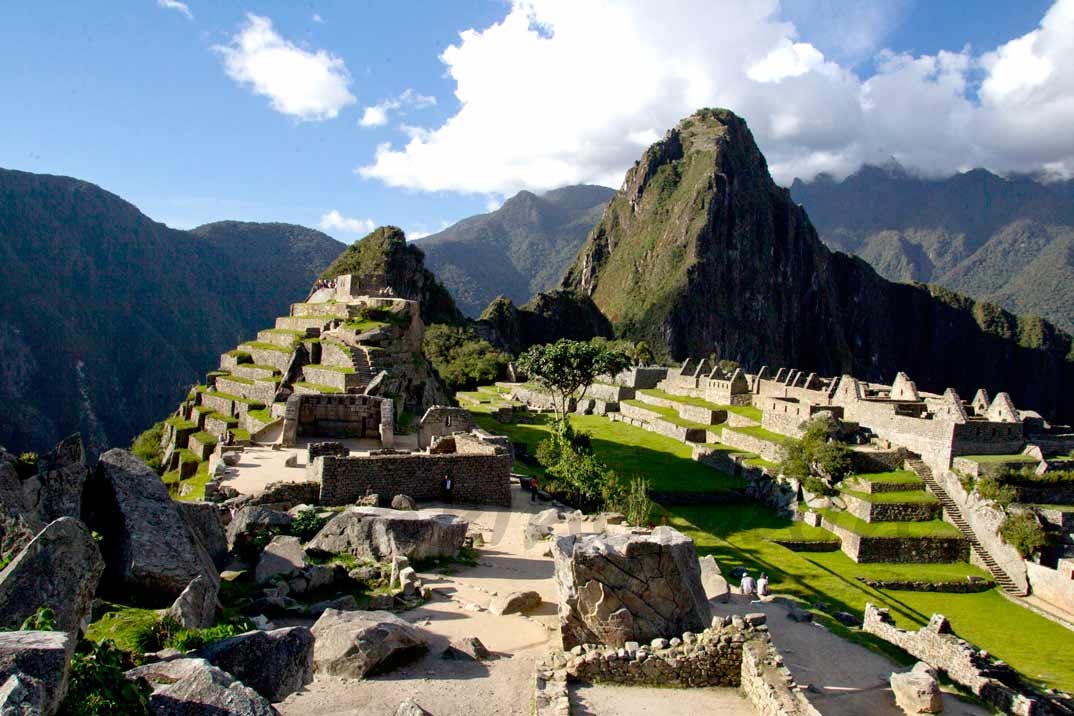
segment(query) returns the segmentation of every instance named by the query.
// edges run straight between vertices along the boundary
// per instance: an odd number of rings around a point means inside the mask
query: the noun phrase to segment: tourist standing
[[[453,504],[453,480],[451,476],[445,475],[442,481],[443,500],[448,504]]]
[[[539,489],[539,485],[538,478],[534,476],[530,478],[530,483],[529,485],[530,489],[531,503],[537,501]]]
[[[769,579],[765,573],[762,572],[757,582],[757,595],[762,598],[768,596],[768,591]]]

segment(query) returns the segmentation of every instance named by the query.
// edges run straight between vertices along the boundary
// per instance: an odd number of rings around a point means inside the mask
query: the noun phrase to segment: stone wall
[[[743,646],[740,686],[747,699],[752,703],[758,716],[821,716],[819,711],[810,704],[784,664],[782,658],[766,634],[762,637],[749,640]]]
[[[862,473],[894,471],[902,469],[906,459],[910,456],[910,452],[904,448],[900,447],[888,449],[877,448],[873,446],[852,446],[850,455],[853,471]]]
[[[858,534],[836,524],[825,517],[822,521],[822,527],[840,538],[842,551],[857,563],[925,563],[965,561],[969,559],[969,543],[960,537],[943,538],[933,537],[872,537]]]
[[[541,411],[554,411],[552,395],[521,385],[512,385],[508,384],[511,388],[510,399],[519,401],[532,410]],[[567,408],[568,412],[573,412],[575,408],[575,400],[569,399]]]
[[[1024,715],[1050,713],[1045,700],[1039,695],[1031,692],[1014,671],[1004,663],[995,661],[972,645],[953,634],[947,621],[942,615],[933,615],[929,625],[915,632],[898,629],[887,609],[881,609],[872,604],[866,604],[863,630],[896,645],[927,664],[946,673],[949,678],[966,687],[987,702],[1005,713]]]
[[[636,399],[644,403],[675,410],[682,419],[709,425],[716,425],[727,421],[728,414],[726,410],[714,410],[700,406],[695,406],[639,392]]]
[[[1025,562],[1017,550],[1003,542],[997,531],[1005,519],[1005,513],[995,507],[991,501],[983,500],[976,492],[967,493],[956,475],[948,470],[940,473],[934,473],[934,477],[944,491],[956,504],[962,516],[970,526],[976,538],[1002,569],[1022,590],[1028,590]]]
[[[327,506],[351,504],[369,491],[384,495],[406,494],[418,501],[442,500],[441,482],[445,474],[453,479],[453,497],[456,502],[511,506],[510,475],[513,459],[509,453],[502,452],[494,455],[458,454],[394,453],[344,457],[321,456],[314,461],[314,471],[321,483],[320,504]]]
[[[294,394],[288,400],[285,414],[282,439],[284,445],[294,445],[299,435],[342,438],[379,438],[384,446],[392,446],[394,439],[394,416],[391,399],[362,395],[330,395]]]
[[[283,351],[251,346],[250,344],[243,344],[239,349],[250,353],[255,364],[271,366],[285,374],[291,362],[293,355],[293,351]],[[309,322],[311,319],[295,319],[297,320]],[[277,323],[281,320],[277,318]]]
[[[664,638],[642,645],[632,642],[621,648],[590,644],[575,646],[566,657],[565,669],[569,680],[590,683],[609,683],[638,686],[683,687],[738,687],[742,671],[742,646],[754,632],[739,616],[733,625],[729,616],[725,625],[722,618],[716,617],[713,627],[696,634],[687,632],[671,640]]]
[[[777,463],[783,461],[783,448],[780,444],[744,433],[733,430],[725,429],[721,434],[719,441],[726,445],[745,452],[753,453],[768,461]]]
[[[849,513],[867,522],[907,522],[928,521],[940,518],[942,509],[938,502],[905,503],[873,502],[844,493],[841,496]]]
[[[1074,560],[1068,559],[1060,559],[1056,569],[1051,569],[1045,566],[1030,561],[1026,561],[1027,576],[1034,596],[1045,601],[1065,614],[1067,619],[1074,620]]]
[[[361,377],[352,367],[349,372],[345,370],[337,370],[333,367],[319,367],[311,365],[307,365],[302,368],[304,380],[313,384],[333,387],[344,392],[358,388],[361,384]]]
[[[252,505],[280,505],[287,509],[302,504],[314,506],[319,504],[321,486],[319,482],[313,481],[281,481],[269,483],[262,492],[252,497],[247,504]]]
[[[613,421],[624,422],[665,436],[682,442],[697,443],[707,442],[709,438],[709,432],[699,428],[689,428],[671,423],[658,414],[633,405],[622,404],[619,413],[611,413],[607,416]]]
[[[745,495],[751,499],[764,505],[786,519],[796,519],[798,515],[798,482],[793,479],[772,475],[763,467],[745,464],[743,457],[734,455],[722,450],[714,450],[697,444],[692,451],[692,459],[707,465],[721,472],[742,477],[746,482]]]
[[[474,425],[473,419],[470,413],[464,409],[446,406],[431,406],[421,418],[418,433],[418,444],[420,448],[425,449],[432,443],[435,438],[459,432],[468,432],[473,429]]]
[[[798,438],[803,434],[802,425],[816,415],[823,412],[834,414],[836,418],[841,418],[843,412],[840,407],[835,406],[801,402],[793,398],[785,398],[773,396],[758,396],[753,400],[754,405],[762,410],[762,417],[761,426],[766,429],[787,436]]]
[[[636,389],[652,389],[668,376],[668,368],[659,366],[639,366],[626,370],[611,378],[609,382]]]
[[[211,411],[221,413],[227,415],[233,414],[234,407],[234,401],[229,398],[224,397],[205,392],[200,394],[200,404]],[[204,421],[202,421],[200,427],[204,427]]]

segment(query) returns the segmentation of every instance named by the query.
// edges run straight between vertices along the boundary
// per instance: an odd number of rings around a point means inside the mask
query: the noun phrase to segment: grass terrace
[[[197,425],[193,422],[185,419],[179,416],[171,416],[163,422],[177,430],[193,430],[197,428]]]
[[[263,409],[252,410],[248,411],[248,415],[261,422],[266,424],[272,422],[271,411],[269,408],[261,408]]]
[[[225,422],[229,428],[233,428],[238,425],[238,419],[232,416],[217,411],[213,411],[205,414],[205,418],[214,418]]]
[[[226,355],[235,358],[237,363],[242,364],[247,364],[252,363],[252,357],[250,353],[239,349],[234,349],[227,352]]]
[[[762,411],[752,406],[739,406],[721,405],[699,398],[676,395],[657,389],[641,389],[636,392],[651,396],[688,405],[705,408],[712,410],[721,410],[732,413],[760,422],[762,417]]]
[[[780,445],[787,444],[793,442],[793,438],[779,434],[757,426],[737,427],[725,426],[724,429],[744,434],[773,443]]]
[[[342,374],[353,374],[357,371],[352,367],[346,367],[329,365],[319,364],[307,364],[306,368],[331,371]]]
[[[205,485],[209,482],[210,478],[208,470],[208,462],[201,462],[194,476],[180,482],[178,490],[187,485],[191,488],[188,493],[184,495],[179,492],[176,493],[176,499],[182,501],[198,501],[204,499],[205,489]]]
[[[252,407],[257,406],[261,408],[265,407],[263,402],[223,392],[206,390],[206,394],[229,400],[246,404]]]
[[[214,446],[218,443],[217,437],[205,431],[200,431],[190,435],[191,439],[195,439],[203,445]]]
[[[237,376],[230,376],[229,374],[228,379],[229,380],[246,385],[254,385],[254,380]]]
[[[930,493],[920,490],[893,492],[869,493],[847,490],[842,490],[843,493],[871,503],[900,503],[904,504],[911,503],[933,504],[938,502],[937,498]]]
[[[827,509],[818,511],[833,524],[862,536],[877,538],[960,538],[963,536],[955,526],[941,520],[914,522],[866,522],[844,511]]]
[[[924,488],[924,483],[913,471],[907,470],[872,473],[860,473],[851,475],[847,479],[857,479],[877,483],[905,485],[909,488]]]
[[[343,324],[345,328],[361,333],[378,328],[384,327],[390,325],[384,321],[368,319],[352,319]]]
[[[1005,455],[975,455],[957,456],[957,457],[975,462],[979,464],[1036,464],[1040,461],[1030,456],[1019,454],[1009,454]]]
[[[680,417],[678,413],[672,408],[661,407],[635,400],[624,400],[623,403],[655,413],[668,422],[680,427],[707,430],[719,433],[723,427],[719,425],[713,425],[686,420]]]
[[[304,388],[316,391],[323,394],[342,394],[344,391],[336,387],[306,382],[294,382],[294,386],[300,386]]]
[[[290,335],[299,338],[304,338],[306,334],[305,330],[282,328],[271,328],[267,329],[264,329],[264,332],[282,335]]]
[[[269,350],[288,354],[293,352],[293,347],[286,347],[280,346],[270,343],[258,341],[253,341],[242,344],[245,347],[252,349]]]

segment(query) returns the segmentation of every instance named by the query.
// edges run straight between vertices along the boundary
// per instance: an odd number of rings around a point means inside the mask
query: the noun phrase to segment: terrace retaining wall
[[[840,538],[842,551],[854,561],[860,563],[929,563],[967,561],[969,557],[969,543],[961,537],[872,537],[859,534],[836,524],[825,515],[820,523],[822,527]]]

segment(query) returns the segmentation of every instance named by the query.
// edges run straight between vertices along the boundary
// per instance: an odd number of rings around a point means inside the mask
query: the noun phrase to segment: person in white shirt
[[[768,595],[768,588],[769,580],[766,574],[762,573],[761,574],[757,582],[757,593],[758,597],[764,597]]]
[[[741,593],[748,596],[754,594],[756,586],[754,578],[747,572],[742,578],[740,586]]]

